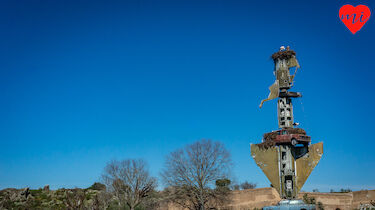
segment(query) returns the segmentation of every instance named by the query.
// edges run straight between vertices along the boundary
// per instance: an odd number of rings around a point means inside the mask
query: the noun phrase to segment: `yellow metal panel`
[[[313,144],[309,146],[309,151],[307,154],[300,158],[296,160],[296,177],[297,189],[297,193],[300,191],[304,184],[307,179],[313,170],[320,160],[323,154],[323,143],[321,142],[319,143]]]
[[[255,144],[251,144],[251,154],[254,159],[256,163],[262,170],[278,193],[280,193],[280,180],[279,173],[278,154],[278,148],[276,147],[271,147],[267,149],[261,148],[257,145]]]

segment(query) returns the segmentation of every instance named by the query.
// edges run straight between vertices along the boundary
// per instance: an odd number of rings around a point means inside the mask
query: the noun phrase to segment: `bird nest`
[[[287,60],[293,57],[294,56],[296,56],[296,52],[292,50],[286,50],[284,51],[279,51],[273,54],[272,54],[271,58],[275,61],[278,59],[283,60],[283,59]]]
[[[266,150],[270,148],[275,146],[277,144],[273,141],[264,141],[264,142],[257,144],[256,145],[260,148],[258,149],[265,150]]]

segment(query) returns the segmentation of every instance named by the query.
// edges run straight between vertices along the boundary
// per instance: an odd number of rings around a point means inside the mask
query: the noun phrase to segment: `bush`
[[[352,190],[348,188],[349,189],[341,189],[340,191],[341,193],[352,192]]]
[[[102,191],[105,191],[106,190],[106,186],[103,184],[99,182],[96,182],[88,188],[87,189]]]
[[[255,189],[257,185],[254,183],[250,183],[247,181],[244,182],[240,185],[242,189]]]
[[[236,184],[232,186],[232,189],[235,190],[240,190],[240,185]]]
[[[217,188],[223,187],[228,188],[229,188],[229,186],[231,182],[229,179],[217,179],[215,183]]]
[[[316,204],[316,201],[314,197],[310,197],[305,193],[303,196],[303,202],[306,204]]]

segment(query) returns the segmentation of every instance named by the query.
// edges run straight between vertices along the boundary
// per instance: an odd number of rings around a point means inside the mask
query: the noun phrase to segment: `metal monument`
[[[277,191],[282,199],[292,201],[297,199],[297,194],[301,189],[311,172],[321,159],[323,152],[323,142],[311,144],[311,139],[302,128],[298,128],[298,123],[294,123],[293,112],[292,99],[303,96],[298,92],[293,92],[289,91],[293,85],[294,78],[297,71],[300,67],[295,52],[288,47],[286,48],[282,46],[279,51],[273,54],[272,58],[274,62],[274,74],[276,78],[275,82],[269,87],[270,91],[269,97],[261,102],[260,107],[266,101],[278,98],[277,105],[278,123],[279,129],[263,135],[262,143],[256,144],[251,144],[251,154],[257,164],[262,170],[269,180],[271,184]]]

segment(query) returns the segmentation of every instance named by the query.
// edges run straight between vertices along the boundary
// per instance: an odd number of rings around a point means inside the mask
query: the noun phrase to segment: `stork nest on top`
[[[287,50],[283,51],[279,51],[273,54],[272,54],[271,58],[276,62],[277,59],[283,60],[283,59],[287,60],[291,58],[296,55],[296,52],[292,50]]]

